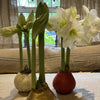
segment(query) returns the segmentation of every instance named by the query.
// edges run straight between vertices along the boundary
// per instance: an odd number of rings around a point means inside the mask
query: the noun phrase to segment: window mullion
[[[18,8],[18,12],[21,13],[30,13],[33,9],[35,13],[36,10],[36,7],[27,7],[19,6]]]
[[[36,7],[27,7],[19,6],[18,8],[18,12],[21,13],[30,13],[33,9],[35,13],[36,11]],[[56,13],[58,8],[59,7],[49,7],[49,12],[52,13]]]

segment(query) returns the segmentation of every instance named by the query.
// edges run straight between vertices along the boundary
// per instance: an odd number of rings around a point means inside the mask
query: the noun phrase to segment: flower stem
[[[23,68],[23,57],[22,44],[22,33],[20,33],[22,32],[18,33],[19,41],[19,50],[20,54],[19,52],[20,56],[20,72],[22,72]]]
[[[44,62],[44,33],[45,32],[39,34],[39,81],[41,82],[45,82],[45,75]]]
[[[65,49],[63,47],[63,38],[61,38],[61,71],[65,71]]]
[[[67,47],[66,54],[66,70],[69,71],[70,69],[70,64],[69,66],[70,60],[70,48]]]
[[[26,35],[27,46],[27,50],[28,62],[29,68],[31,71],[31,63],[30,54],[30,50],[29,37],[29,32],[27,32]]]
[[[31,71],[32,71],[32,89],[36,89],[36,45],[35,45],[35,40],[34,39],[32,39],[32,67],[31,67]],[[33,34],[32,34],[33,35]],[[33,37],[33,36],[32,37]]]

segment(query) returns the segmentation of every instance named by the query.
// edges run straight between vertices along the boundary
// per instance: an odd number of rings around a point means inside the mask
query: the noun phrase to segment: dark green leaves
[[[29,15],[27,19],[27,22],[31,22],[30,21],[34,22],[34,14],[33,9],[32,11]]]
[[[30,30],[32,28],[34,21],[34,14],[33,9],[32,11],[29,15],[27,19],[25,26],[24,24],[24,29],[26,30]]]
[[[40,2],[36,10],[36,20],[33,25],[33,29],[32,34],[33,32],[33,38],[35,39],[37,35],[44,32],[46,25],[48,21],[49,14],[49,10],[46,4],[47,3],[44,3]]]
[[[47,3],[40,2],[36,10],[36,18],[37,18],[46,13],[49,13],[49,10],[46,4]]]

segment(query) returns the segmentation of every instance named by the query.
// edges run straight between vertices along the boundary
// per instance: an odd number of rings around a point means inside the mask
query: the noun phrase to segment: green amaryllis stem
[[[61,71],[65,71],[65,48],[63,48],[63,38],[61,38]]]
[[[35,41],[36,40],[32,39],[32,65],[31,69],[32,75],[32,89],[36,89],[36,48]]]
[[[70,64],[69,66],[70,62],[70,48],[67,47],[66,54],[66,70],[69,71],[70,69]]]
[[[19,42],[19,48],[20,60],[20,72],[22,72],[23,68],[23,57],[22,44],[22,32],[20,32],[19,34],[18,32]]]
[[[41,82],[45,82],[45,76],[44,63],[44,33],[45,32],[39,34],[39,74],[40,72],[39,78],[40,83]]]
[[[28,61],[29,69],[31,69],[31,61],[30,54],[30,50],[29,37],[29,33],[27,31],[26,35],[27,47],[27,51]]]

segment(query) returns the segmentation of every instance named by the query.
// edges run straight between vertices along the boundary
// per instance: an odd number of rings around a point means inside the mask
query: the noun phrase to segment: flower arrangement
[[[29,32],[32,27],[32,24],[34,20],[34,17],[33,10],[29,15],[26,21],[25,18],[23,14],[21,13],[18,18],[18,21],[16,27],[12,26],[8,27],[3,27],[5,28],[0,29],[0,35],[6,37],[12,36],[12,35],[17,33],[18,34],[19,42],[19,52],[20,56],[19,54],[20,58],[20,71],[16,76],[14,80],[15,86],[20,92],[26,92],[30,91],[32,87],[31,80],[31,62],[30,53],[29,38]],[[27,38],[27,47],[28,63],[29,67],[26,65],[23,69],[23,57],[22,42],[22,35],[23,31]],[[27,81],[24,81],[25,80]]]
[[[34,22],[34,15],[33,10],[29,15],[26,21],[25,22],[25,18],[23,14],[20,14],[20,16],[18,18],[17,28],[20,30],[22,31],[20,32],[24,32],[24,34],[26,37],[27,45],[27,49],[28,63],[29,67],[26,65],[23,70],[23,60],[22,45],[22,33],[18,34],[19,40],[20,55],[20,73],[17,74],[14,80],[15,86],[20,92],[29,92],[30,91],[32,87],[32,84],[31,79],[32,81],[31,74],[31,62],[30,51],[29,36],[29,32],[32,27],[32,23]]]
[[[55,77],[53,81],[53,86],[57,92],[61,93],[62,94],[66,94],[72,92],[76,84],[75,80],[71,72],[70,71],[70,50],[74,49],[77,45],[89,45],[91,43],[92,39],[92,37],[96,35],[100,30],[100,19],[98,16],[97,18],[97,13],[95,9],[91,9],[89,12],[89,10],[84,4],[83,7],[83,11],[84,19],[81,20],[77,19],[81,16],[77,14],[77,11],[75,7],[71,7],[67,9],[59,8],[57,12],[57,15],[50,18],[47,25],[47,29],[50,31],[54,30],[55,32],[56,30],[57,34],[61,39],[61,69]],[[65,47],[66,49],[66,62],[65,59]]]
[[[27,100],[50,100],[48,99],[52,100],[56,100],[56,98],[49,88],[45,80],[45,75],[44,60],[44,33],[46,25],[48,21],[49,14],[49,10],[46,4],[47,3],[40,2],[36,10],[36,19],[33,25],[32,30],[32,89],[28,96]],[[37,36],[40,36],[38,37],[39,45],[38,43],[39,49],[39,79],[36,81],[35,82],[36,76],[36,50],[35,41]]]
[[[33,11],[31,12],[26,21],[24,15],[23,16],[22,12],[18,18],[18,22],[16,26],[17,27],[12,26],[8,27],[3,27],[5,28],[0,29],[0,35],[5,36],[7,37],[12,35],[16,33],[18,34],[19,39],[19,43],[20,61],[20,73],[17,74],[14,81],[15,85],[16,88],[21,92],[27,92],[31,90],[27,99],[28,100],[50,100],[48,99],[56,100],[56,98],[55,96],[49,88],[46,82],[45,77],[44,59],[44,33],[46,25],[48,21],[49,14],[49,10],[46,4],[47,3],[40,2],[36,10],[36,19],[34,22],[34,15]],[[24,70],[23,67],[23,58],[22,41],[22,33],[23,31],[26,36],[27,40],[27,49],[28,63],[29,67],[25,66]],[[40,79],[36,80],[36,42],[36,37],[39,36],[39,40],[38,38],[39,44],[38,44],[39,46],[39,78]],[[29,32],[31,28],[32,30],[32,60],[30,57],[29,37]]]
[[[72,92],[73,89],[75,88],[76,82],[70,70],[70,51],[76,47],[78,45],[88,45],[91,43],[92,39],[92,37],[96,35],[100,30],[100,19],[97,15],[97,13],[95,9],[90,10],[85,6],[83,6],[83,11],[84,19],[80,20],[77,19],[81,16],[79,16],[75,7],[71,7],[67,9],[59,8],[57,12],[57,16],[54,16],[49,19],[49,22],[48,20],[49,14],[49,10],[46,4],[47,3],[40,2],[36,10],[36,19],[34,22],[34,15],[33,10],[29,15],[27,21],[22,13],[18,18],[18,22],[15,28],[14,26],[7,27],[0,29],[0,35],[3,36],[8,37],[16,33],[18,34],[19,40],[20,63],[20,73],[17,74],[15,78],[15,85],[18,90],[24,92],[31,90],[27,98],[27,100],[56,100],[56,98],[49,88],[46,82],[45,77],[44,58],[44,33],[46,26],[47,28],[47,29],[51,31],[53,30],[57,32],[57,34],[61,39],[61,69],[55,77],[53,83],[53,85],[56,91],[62,94],[66,94]],[[25,66],[25,68],[23,68],[23,59],[22,40],[22,33],[23,31],[26,36],[27,40],[27,48],[28,62],[28,66],[30,67]],[[39,78],[37,81],[36,78],[36,37],[39,36],[38,40],[39,54]],[[31,28],[32,30],[32,60],[30,56],[29,37],[29,32]],[[23,81],[23,76],[24,78],[25,81]],[[66,50],[66,55],[65,53]]]

